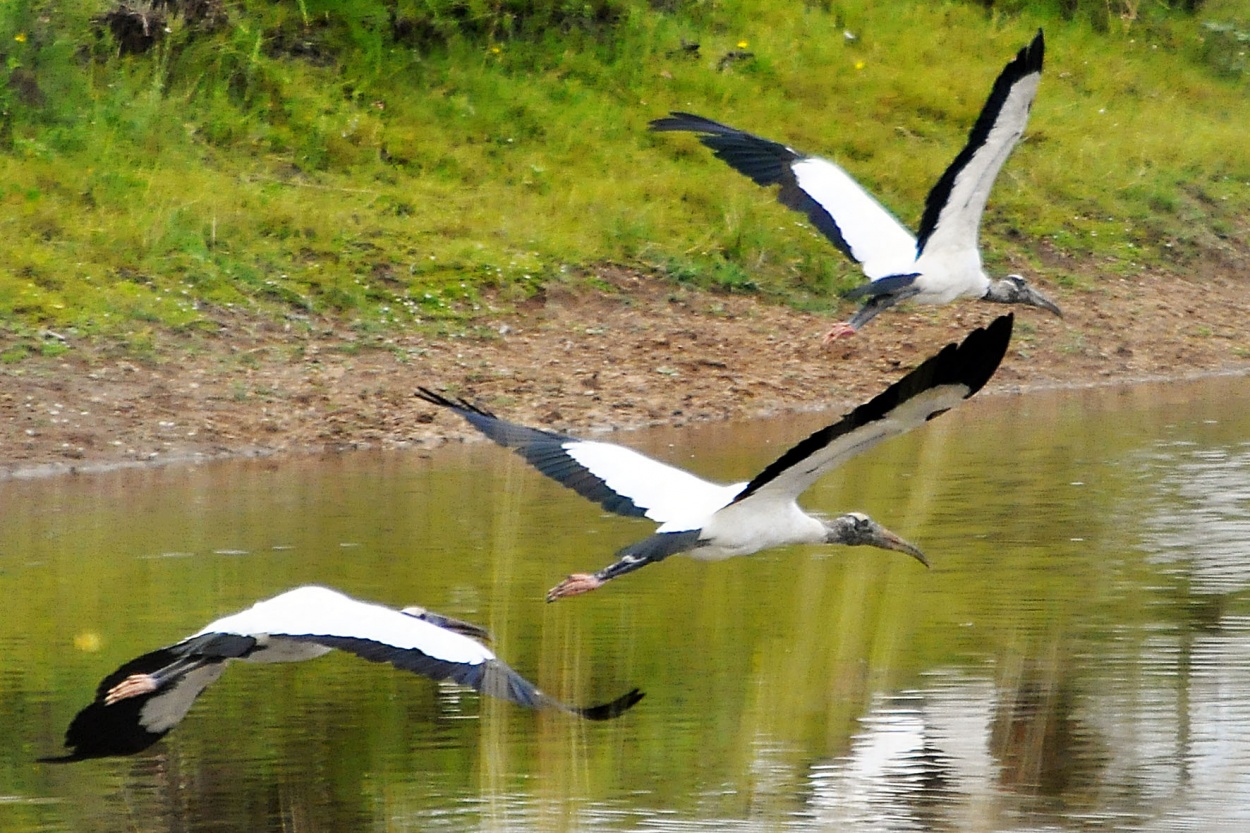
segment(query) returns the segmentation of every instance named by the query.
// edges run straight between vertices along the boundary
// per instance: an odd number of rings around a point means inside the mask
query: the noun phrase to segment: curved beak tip
[[[927,558],[919,548],[892,532],[884,531],[882,537],[881,546],[886,549],[904,553],[914,558],[927,568],[931,566]]]
[[[1030,296],[1030,301],[1033,305],[1047,310],[1060,318],[1063,318],[1063,314],[1059,306],[1040,292],[1033,290]]]

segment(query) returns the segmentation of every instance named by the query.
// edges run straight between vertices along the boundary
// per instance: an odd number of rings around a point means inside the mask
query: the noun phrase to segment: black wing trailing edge
[[[941,213],[960,174],[986,142],[1014,85],[1027,76],[1042,72],[1044,55],[1044,33],[1039,29],[1035,38],[1010,61],[996,80],[984,106],[968,137],[968,142],[928,193],[917,236],[917,252],[922,252],[929,237],[935,229]]]
[[[553,432],[528,427],[505,421],[480,406],[463,399],[452,400],[422,386],[414,395],[426,402],[454,411],[494,442],[504,447],[512,449],[540,472],[611,512],[628,517],[645,517],[646,509],[635,504],[631,499],[612,490],[607,483],[568,454],[565,445],[584,441]]]
[[[493,659],[474,665],[437,660],[415,649],[403,649],[359,637],[311,636],[289,637],[304,640],[346,651],[369,661],[390,664],[399,669],[409,671],[437,681],[447,679],[472,688],[486,695],[509,701],[515,704],[534,709],[554,707],[591,720],[606,720],[618,717],[642,699],[643,693],[635,688],[611,702],[587,707],[570,706],[547,695],[501,660]]]
[[[979,391],[991,378],[1001,362],[1010,343],[1014,319],[1011,313],[996,319],[987,326],[973,330],[960,344],[950,343],[867,403],[860,405],[837,422],[817,431],[793,447],[763,470],[735,497],[734,502],[741,501],[790,468],[840,437],[860,427],[881,419],[907,401],[929,390],[944,385],[962,385],[968,388],[965,399]]]
[[[668,116],[650,121],[649,128],[657,132],[692,132],[698,134],[699,141],[713,151],[714,155],[762,187],[794,181],[789,166],[805,157],[786,146],[697,115],[674,111]]]
[[[674,111],[669,116],[650,121],[650,130],[661,132],[681,131],[697,133],[700,142],[713,151],[714,155],[761,186],[781,185],[776,198],[785,206],[806,215],[811,223],[834,244],[836,248],[852,261],[856,260],[832,215],[819,203],[800,187],[792,169],[794,164],[808,157],[784,145],[697,115]]]

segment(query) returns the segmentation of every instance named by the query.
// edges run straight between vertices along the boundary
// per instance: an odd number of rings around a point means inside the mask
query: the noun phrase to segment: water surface
[[[1243,830],[1250,818],[1250,381],[1223,380],[980,399],[877,449],[812,488],[803,503],[828,514],[861,509],[924,548],[934,568],[876,550],[800,547],[709,565],[678,558],[639,571],[594,594],[546,606],[542,594],[568,572],[598,569],[651,525],[614,517],[537,475],[506,451],[481,443],[414,452],[240,462],[0,483],[0,583],[6,608],[0,620],[0,828],[6,831],[687,830]],[[608,699],[637,684],[648,697],[620,721],[598,725],[527,711],[339,654],[293,666],[231,668],[169,737],[143,755],[56,767],[31,762],[58,751],[66,724],[103,676],[129,658],[192,633],[214,618],[306,582],[395,605],[418,603],[491,626],[499,654],[546,690],[577,703]],[[717,479],[744,479],[830,416],[811,415],[767,422],[621,434],[614,438]]]

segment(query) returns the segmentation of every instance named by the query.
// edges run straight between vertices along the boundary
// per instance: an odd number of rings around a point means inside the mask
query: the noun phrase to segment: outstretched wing
[[[610,443],[582,440],[501,420],[481,407],[463,400],[453,400],[421,387],[416,395],[425,401],[454,411],[499,445],[513,449],[537,470],[611,512],[630,517],[645,517],[659,523],[681,523],[706,517],[729,502],[743,484],[725,486],[704,480],[686,471],[658,461],[625,447]]]
[[[982,214],[995,179],[1025,130],[1031,106],[1037,93],[1043,66],[1044,48],[1043,32],[1039,30],[1032,42],[1021,50],[999,75],[983,108],[969,135],[967,143],[928,194],[917,240],[920,253],[930,246],[952,251],[976,249]]]
[[[554,708],[592,719],[607,719],[619,715],[643,697],[636,689],[608,704],[588,707],[571,706],[547,695],[504,663],[480,642],[415,616],[378,604],[358,600],[328,588],[306,585],[259,603],[246,610],[216,621],[205,630],[212,633],[267,633],[272,637],[347,651],[369,661],[380,662],[436,680],[449,680],[529,708]]]
[[[781,203],[806,215],[815,227],[845,255],[860,264],[865,274],[873,279],[907,272],[917,254],[916,241],[911,232],[839,166],[828,160],[803,154],[783,145],[696,115],[675,112],[649,123],[653,131],[692,131],[717,157],[762,186],[779,185],[778,198]]]
[[[790,449],[756,476],[734,501],[744,501],[753,495],[793,499],[828,471],[885,439],[908,432],[973,395],[991,378],[1006,352],[1012,332],[1013,316],[1009,314],[997,319],[988,326],[974,330],[959,345],[949,344],[869,402],[856,408],[837,422],[817,431]]]
[[[134,754],[156,743],[185,717],[199,695],[220,676],[225,666],[224,661],[206,664],[195,668],[157,691],[122,700],[107,707],[104,703],[105,694],[121,681],[134,674],[150,674],[169,666],[186,655],[173,646],[149,652],[126,663],[104,679],[97,688],[95,699],[73,718],[66,733],[65,746],[72,751],[64,756],[41,758],[41,762],[64,763],[100,757]]]

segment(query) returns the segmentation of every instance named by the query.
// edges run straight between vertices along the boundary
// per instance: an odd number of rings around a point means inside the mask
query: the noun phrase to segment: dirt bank
[[[225,323],[215,337],[159,345],[149,359],[121,358],[81,344],[59,357],[38,357],[0,366],[0,478],[237,455],[412,446],[468,434],[460,421],[438,415],[410,394],[420,384],[481,400],[508,418],[574,432],[763,415],[780,411],[842,408],[871,395],[930,354],[1007,309],[973,302],[883,315],[857,336],[828,350],[819,341],[834,317],[799,313],[748,297],[712,295],[617,269],[602,273],[611,290],[576,295],[556,287],[508,317],[488,320],[485,337],[375,339],[327,327],[312,335],[291,333],[276,325]],[[1230,371],[1250,373],[1250,274],[1243,264],[1225,264],[1190,282],[1150,275],[1097,281],[1089,291],[1046,288],[1066,311],[1062,321],[1034,308],[1019,309],[1013,349],[988,390],[1112,383]]]

